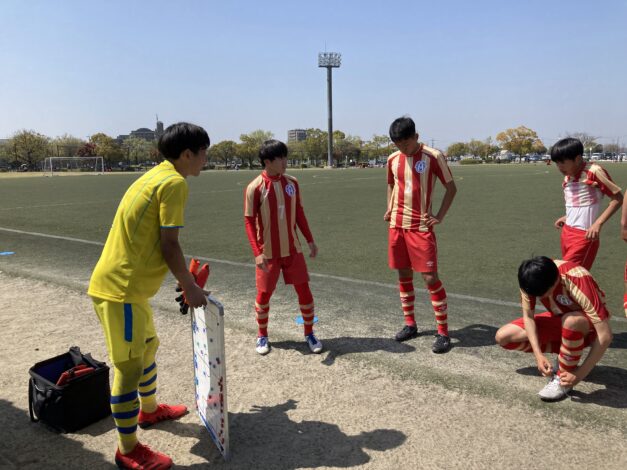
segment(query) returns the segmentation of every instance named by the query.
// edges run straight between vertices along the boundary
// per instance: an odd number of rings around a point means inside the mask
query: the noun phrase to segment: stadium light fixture
[[[328,113],[328,165],[329,167],[333,166],[333,134],[332,111],[332,68],[339,68],[341,64],[341,54],[336,52],[322,52],[318,54],[318,67],[327,69],[327,91]]]

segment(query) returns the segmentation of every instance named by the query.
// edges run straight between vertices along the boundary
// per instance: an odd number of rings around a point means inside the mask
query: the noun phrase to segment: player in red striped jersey
[[[586,269],[572,262],[539,256],[522,262],[519,268],[518,277],[521,292],[523,317],[500,328],[496,334],[496,342],[506,349],[534,353],[539,371],[543,376],[551,378],[549,382],[539,393],[542,400],[555,401],[565,398],[572,388],[587,376],[604,354],[613,339],[609,322],[610,314],[605,304],[604,295],[594,279]],[[558,366],[554,368],[544,354],[548,352],[558,353]],[[537,298],[548,311],[533,315]],[[588,345],[591,349],[582,364],[578,366],[583,350]]]
[[[267,332],[271,297],[274,291],[281,271],[286,284],[293,284],[298,297],[304,326],[305,339],[311,351],[315,353],[321,353],[323,346],[313,333],[314,313],[314,301],[309,286],[309,277],[300,242],[296,230],[298,228],[307,241],[312,259],[317,255],[318,250],[308,225],[301,202],[300,190],[296,178],[286,175],[288,149],[284,143],[276,140],[267,140],[263,144],[258,155],[264,167],[262,173],[251,182],[245,190],[244,211],[246,232],[255,258],[257,295],[255,305],[256,319],[258,326],[258,334],[255,351],[263,355],[270,351]]]
[[[405,326],[395,336],[396,341],[405,341],[418,335],[414,312],[414,301],[413,272],[420,272],[429,292],[437,326],[437,334],[432,349],[434,353],[443,353],[449,351],[451,346],[448,330],[446,293],[438,275],[437,264],[437,244],[433,228],[442,221],[449,209],[456,193],[456,186],[443,154],[438,150],[430,148],[419,142],[413,120],[408,117],[402,117],[395,120],[390,127],[390,137],[399,150],[389,156],[387,164],[388,176],[387,209],[383,219],[389,222],[388,260],[390,268],[398,271],[400,296],[404,316]],[[446,189],[439,211],[434,217],[431,207],[433,190],[437,179]]]
[[[562,258],[580,265],[587,269],[591,268],[599,248],[599,239],[602,226],[620,207],[622,203],[621,188],[614,183],[605,169],[595,163],[586,162],[582,159],[584,150],[582,142],[575,138],[566,138],[555,143],[551,150],[551,159],[555,162],[558,169],[564,176],[563,186],[566,210],[566,215],[557,219],[554,224],[556,228],[561,229],[561,244]],[[610,200],[607,208],[601,212],[601,202],[604,195],[608,196]]]

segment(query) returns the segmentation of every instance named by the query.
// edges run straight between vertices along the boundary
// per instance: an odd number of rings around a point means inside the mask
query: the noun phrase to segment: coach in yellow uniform
[[[115,460],[120,468],[137,468],[168,469],[173,461],[167,456],[139,443],[136,434],[137,425],[143,428],[162,420],[179,418],[187,412],[185,405],[171,406],[157,403],[155,394],[157,374],[155,355],[159,343],[153,320],[153,313],[148,300],[156,294],[169,268],[180,284],[191,307],[198,307],[207,304],[205,292],[196,284],[192,274],[188,270],[178,239],[179,229],[184,226],[184,212],[188,195],[187,175],[198,176],[206,161],[206,153],[210,143],[209,136],[203,128],[189,123],[177,123],[168,127],[158,142],[158,148],[165,160],[142,176],[130,186],[121,200],[101,256],[92,274],[88,291],[102,325],[110,358],[114,368],[114,377],[111,394],[111,406],[119,437]]]

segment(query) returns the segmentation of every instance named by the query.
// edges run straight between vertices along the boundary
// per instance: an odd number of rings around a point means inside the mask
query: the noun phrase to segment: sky
[[[407,114],[414,119],[422,139],[444,149],[453,142],[491,137],[508,128],[524,125],[536,131],[547,146],[570,132],[584,132],[597,136],[602,143],[627,141],[627,0],[530,0],[515,2],[499,0],[382,1],[356,0],[279,1],[197,0],[158,1],[0,0],[0,138],[8,138],[21,129],[31,129],[51,137],[67,133],[83,139],[100,131],[114,137],[141,127],[155,128],[156,115],[167,125],[182,120],[205,126],[215,144],[261,128],[286,141],[288,128],[327,128],[327,70],[317,67],[317,53],[325,51],[342,53],[342,67],[333,70],[333,127],[368,141],[374,134],[386,134],[392,119]]]

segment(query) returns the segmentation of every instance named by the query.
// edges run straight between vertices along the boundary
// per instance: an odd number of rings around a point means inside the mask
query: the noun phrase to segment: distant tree
[[[615,143],[611,143],[604,145],[604,151],[607,152],[615,154],[621,152],[621,148],[619,144],[617,142]]]
[[[65,134],[52,139],[50,143],[53,155],[59,157],[70,157],[77,156],[79,150],[85,143],[85,141],[81,139],[68,134]]]
[[[108,166],[114,165],[124,160],[125,154],[122,148],[115,139],[103,133],[95,133],[90,138],[90,144],[95,145],[94,155],[102,156]]]
[[[542,143],[536,132],[524,126],[521,126],[517,128],[511,128],[501,132],[496,136],[496,140],[500,143],[501,147],[521,156],[532,152],[539,148]]]
[[[314,166],[317,166],[319,161],[326,158],[327,152],[327,134],[328,133],[316,128],[307,129],[307,136],[304,142],[305,153],[309,159],[314,161]]]
[[[270,131],[256,130],[246,134],[241,134],[240,139],[241,143],[238,147],[238,156],[244,160],[245,159],[248,163],[248,167],[252,169],[254,160],[258,157],[259,150],[264,141],[271,139],[275,136]]]
[[[225,167],[228,167],[229,158],[231,159],[236,156],[236,152],[237,144],[233,141],[229,140],[225,140],[213,145],[209,148],[208,155],[209,160],[213,162],[218,162],[216,161],[224,162]]]
[[[583,132],[569,132],[566,137],[571,137],[579,139],[582,143],[584,148],[584,152],[588,152],[590,154],[594,152],[603,151],[598,149],[599,145],[596,141],[599,137]]]
[[[460,157],[468,153],[468,148],[466,143],[461,142],[458,142],[451,144],[448,148],[446,152],[449,157]]]
[[[76,154],[81,157],[94,156],[96,156],[96,145],[90,142],[86,142],[88,143],[85,143],[78,149]]]
[[[140,161],[142,162],[150,159],[151,143],[144,139],[133,136],[131,136],[124,141],[123,147],[127,150],[127,154],[129,159],[133,160],[136,165],[138,165]]]
[[[31,130],[22,130],[14,134],[7,143],[8,150],[16,167],[20,164],[26,164],[29,169],[35,169],[39,162],[43,161],[50,153],[50,149],[49,145],[50,141],[48,137]]]

